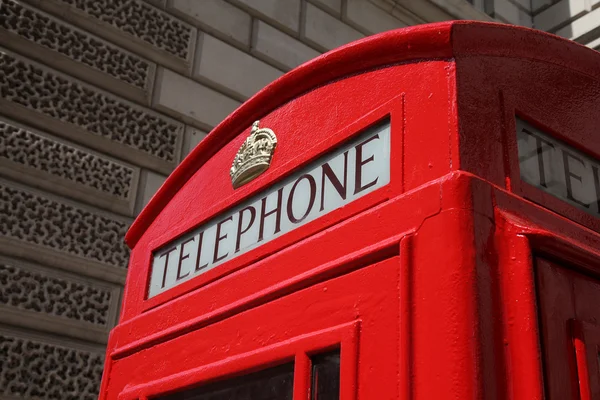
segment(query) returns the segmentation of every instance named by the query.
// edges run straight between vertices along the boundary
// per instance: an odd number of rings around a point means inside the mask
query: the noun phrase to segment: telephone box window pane
[[[175,393],[155,398],[153,400],[292,400],[293,390],[293,364],[288,364],[242,376]]]
[[[586,155],[569,145],[557,139],[522,120],[517,117],[516,121],[518,153],[521,178],[526,182],[596,217],[600,216],[600,161]]]
[[[335,400],[339,399],[340,383],[340,352],[338,351],[317,356],[312,359],[312,400]]]

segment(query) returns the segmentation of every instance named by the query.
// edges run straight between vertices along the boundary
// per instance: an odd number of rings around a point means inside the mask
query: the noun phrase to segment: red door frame
[[[310,394],[310,357],[319,353],[339,346],[341,350],[342,364],[340,375],[341,398],[349,400],[354,400],[356,396],[356,390],[358,359],[358,339],[360,327],[360,321],[354,321],[307,334],[231,357],[213,363],[182,371],[154,380],[137,385],[128,387],[118,395],[118,400],[129,400],[142,399],[160,395],[169,390],[171,391],[194,386],[201,382],[209,382],[242,374],[261,368],[266,368],[271,365],[294,360],[294,398],[308,399]]]
[[[507,371],[515,398],[543,399],[547,397],[544,375],[545,366],[542,358],[543,352],[541,342],[540,320],[536,279],[535,254],[551,259],[592,276],[600,281],[600,252],[598,248],[598,235],[579,225],[524,201],[520,201],[520,210],[510,209],[498,209],[496,219],[499,227],[496,238],[499,259],[498,274],[503,292],[504,335],[506,349]],[[581,352],[585,347],[572,347],[572,354],[574,359],[577,351],[577,362],[580,367],[586,362]],[[537,221],[533,222],[522,215],[539,215],[546,213],[545,222]],[[578,377],[583,389],[587,386],[585,373]],[[598,379],[588,374],[587,379]],[[517,202],[509,200],[513,205]],[[572,383],[578,387],[579,383]]]

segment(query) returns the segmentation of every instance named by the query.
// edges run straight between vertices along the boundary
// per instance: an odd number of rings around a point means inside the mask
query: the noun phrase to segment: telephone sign
[[[588,156],[537,128],[517,118],[517,128],[520,169],[523,180],[558,198],[595,216],[600,216],[600,162]]]
[[[390,126],[387,122],[367,130],[356,138],[298,171],[278,184],[267,189],[194,230],[167,244],[154,253],[149,288],[149,298],[207,271],[273,239],[345,205],[389,183],[390,165]]]

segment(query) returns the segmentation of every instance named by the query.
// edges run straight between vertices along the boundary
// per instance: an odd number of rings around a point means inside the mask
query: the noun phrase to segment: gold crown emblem
[[[251,132],[238,151],[233,161],[230,173],[234,189],[239,187],[251,181],[268,169],[277,143],[277,139],[275,134],[271,129],[265,128],[259,128],[259,120],[253,123]]]

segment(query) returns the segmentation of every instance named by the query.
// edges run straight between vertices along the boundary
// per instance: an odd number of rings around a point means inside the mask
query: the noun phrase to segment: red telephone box
[[[120,323],[111,333],[100,399],[109,399],[449,399],[600,399],[600,280],[600,53],[545,33],[505,25],[467,22],[449,22],[407,28],[370,37],[330,52],[290,72],[250,99],[210,133],[171,175],[131,227],[126,238],[132,252]]]

